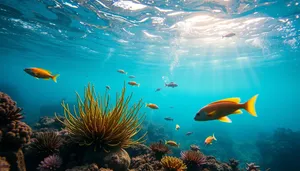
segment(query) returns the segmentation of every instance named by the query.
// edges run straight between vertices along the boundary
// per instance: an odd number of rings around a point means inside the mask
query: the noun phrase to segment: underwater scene
[[[0,0],[0,171],[257,171],[300,171],[300,115],[298,109],[300,103],[300,0]]]

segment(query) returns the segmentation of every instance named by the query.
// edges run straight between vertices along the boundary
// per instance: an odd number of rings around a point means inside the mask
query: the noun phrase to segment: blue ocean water
[[[299,52],[300,2],[296,0],[260,0],[256,1],[226,0],[222,1],[214,0],[113,0],[0,0],[0,90],[9,94],[23,109],[28,123],[34,123],[42,116],[53,116],[54,112],[61,112],[60,104],[62,100],[72,104],[76,102],[76,92],[82,95],[84,88],[88,83],[92,83],[98,92],[104,94],[106,84],[111,87],[110,93],[113,98],[116,92],[120,92],[125,81],[128,93],[133,92],[133,103],[142,98],[144,102],[158,104],[159,110],[153,110],[143,107],[141,111],[146,113],[148,122],[164,128],[166,132],[172,134],[172,139],[180,143],[183,149],[194,143],[202,146],[205,138],[214,133],[218,140],[216,143],[222,147],[222,140],[231,139],[230,144],[256,143],[257,139],[263,139],[262,132],[272,133],[276,128],[288,128],[296,131],[300,130],[298,108],[300,101]],[[230,115],[232,124],[217,121],[197,122],[194,117],[200,108],[214,101],[230,97],[240,97],[244,103],[256,94],[259,94],[256,104],[258,117],[253,117],[245,111],[242,115]],[[37,67],[49,70],[54,74],[60,74],[56,84],[51,80],[37,80],[23,71],[27,67]],[[126,83],[131,80],[141,83],[139,87],[133,87]],[[165,87],[165,83],[173,82],[179,84],[176,88]],[[165,116],[174,118],[173,122],[164,121]],[[187,131],[195,132],[190,137],[184,136]],[[233,37],[221,37],[229,33],[236,33]],[[124,69],[127,75],[118,73],[117,69]],[[175,131],[175,124],[180,124],[180,131]],[[233,157],[244,158],[239,153]],[[128,75],[135,75],[133,80]],[[154,92],[158,88],[162,89],[158,92]]]

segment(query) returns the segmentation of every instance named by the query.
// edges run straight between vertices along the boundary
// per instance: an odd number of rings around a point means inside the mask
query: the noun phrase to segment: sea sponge
[[[132,93],[129,97],[125,98],[125,83],[120,97],[116,96],[116,104],[110,109],[109,104],[110,97],[106,94],[102,98],[95,93],[94,87],[89,84],[85,90],[84,96],[84,100],[83,102],[77,92],[77,103],[78,111],[74,106],[74,112],[73,115],[67,103],[61,102],[64,109],[65,121],[61,121],[69,132],[72,140],[82,146],[93,146],[94,150],[95,151],[99,149],[106,152],[113,150],[117,150],[121,148],[127,148],[133,145],[143,142],[146,133],[138,139],[134,141],[133,137],[141,130],[141,124],[145,118],[145,114],[139,117],[139,111],[142,106],[142,102],[141,100],[136,104],[129,108],[129,103],[131,99]]]
[[[7,147],[12,147],[16,149],[17,149],[23,145],[29,143],[32,132],[31,128],[25,123],[20,121],[12,121],[11,123],[7,124],[7,127],[2,129],[3,133],[2,144]]]
[[[157,160],[161,160],[162,157],[167,154],[171,152],[171,151],[168,146],[167,146],[160,141],[161,142],[156,143],[152,143],[150,146],[151,149],[154,153]]]
[[[0,92],[0,125],[5,125],[13,121],[17,121],[23,119],[24,117],[21,112],[22,110],[22,109],[16,106],[16,102],[11,99],[10,96],[2,92]]]
[[[206,158],[201,152],[197,151],[187,150],[189,151],[181,152],[181,158],[187,166],[188,168],[188,170],[197,170],[205,163],[206,159]]]
[[[52,155],[47,157],[39,164],[39,168],[38,166],[37,170],[42,171],[55,171],[59,169],[61,167],[62,163],[62,159],[57,155]]]
[[[34,149],[37,153],[40,153],[48,155],[58,152],[59,149],[62,144],[63,146],[63,139],[55,132],[40,132],[42,133],[38,133],[34,141],[30,144],[30,148]]]
[[[161,160],[161,162],[165,170],[166,171],[186,171],[187,167],[181,159],[174,157],[168,156],[164,156]]]
[[[1,157],[0,155],[0,170],[3,171],[9,171],[10,169],[10,164],[7,162],[5,157]]]

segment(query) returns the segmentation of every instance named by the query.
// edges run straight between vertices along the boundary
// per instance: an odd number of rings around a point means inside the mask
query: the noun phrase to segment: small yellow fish
[[[180,127],[177,123],[175,129],[176,130],[178,131],[180,128]]]
[[[136,86],[139,87],[141,85],[139,84],[134,81],[129,81],[128,84],[132,86]]]
[[[30,75],[38,79],[40,78],[43,79],[47,80],[52,79],[55,83],[57,82],[57,78],[59,75],[60,74],[52,75],[50,71],[40,68],[25,68],[24,71]]]
[[[212,136],[208,136],[205,140],[204,143],[207,145],[211,145],[214,140],[217,141],[217,140],[214,135],[214,133]]]
[[[170,141],[166,141],[165,139],[165,144],[170,145],[168,146],[178,147],[179,149],[180,144],[178,144],[174,141],[168,140]]]
[[[127,72],[123,71],[125,70],[120,69],[116,71],[122,74],[126,74],[127,76]]]
[[[148,107],[152,109],[159,109],[159,108],[156,104],[150,103],[148,104],[146,103],[145,107]]]

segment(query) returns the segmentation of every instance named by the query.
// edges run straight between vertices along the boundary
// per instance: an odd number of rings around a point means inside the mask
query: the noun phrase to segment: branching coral
[[[187,168],[187,166],[185,165],[181,159],[174,157],[166,156],[161,159],[161,162],[163,166],[166,171],[185,171]]]
[[[151,144],[150,147],[151,149],[154,153],[157,160],[161,160],[162,157],[167,154],[171,152],[171,151],[168,146],[167,146],[160,141],[161,142]]]
[[[206,159],[206,158],[201,152],[197,151],[188,150],[190,151],[181,152],[181,158],[187,166],[188,168],[188,170],[197,170],[205,163]]]
[[[72,114],[68,104],[62,103],[63,109],[64,107],[65,122],[62,121],[70,133],[71,138],[80,145],[87,146],[93,145],[95,152],[98,148],[107,152],[114,149],[122,148],[126,148],[144,141],[145,134],[137,140],[133,140],[133,138],[141,129],[141,125],[146,115],[139,117],[139,111],[142,106],[142,102],[141,100],[136,104],[129,108],[129,103],[131,99],[132,93],[129,97],[125,98],[125,83],[120,97],[116,96],[116,104],[111,109],[109,106],[109,95],[105,94],[102,98],[95,93],[94,87],[89,84],[85,90],[84,96],[84,100],[83,102],[77,92],[77,102],[78,112],[74,106],[74,113]]]
[[[20,113],[22,110],[22,109],[17,107],[16,104],[16,102],[11,99],[7,94],[0,92],[0,125],[4,125],[10,123],[11,121],[15,121],[23,119],[24,116]]]
[[[35,139],[31,145],[30,143],[30,147],[36,151],[36,152],[41,153],[48,155],[52,154],[58,151],[58,150],[63,143],[63,139],[55,132],[41,132],[43,133],[38,133]]]
[[[37,170],[42,171],[54,171],[58,170],[61,167],[62,163],[62,159],[58,156],[56,155],[52,155],[47,157],[39,164],[39,168],[38,166]]]

